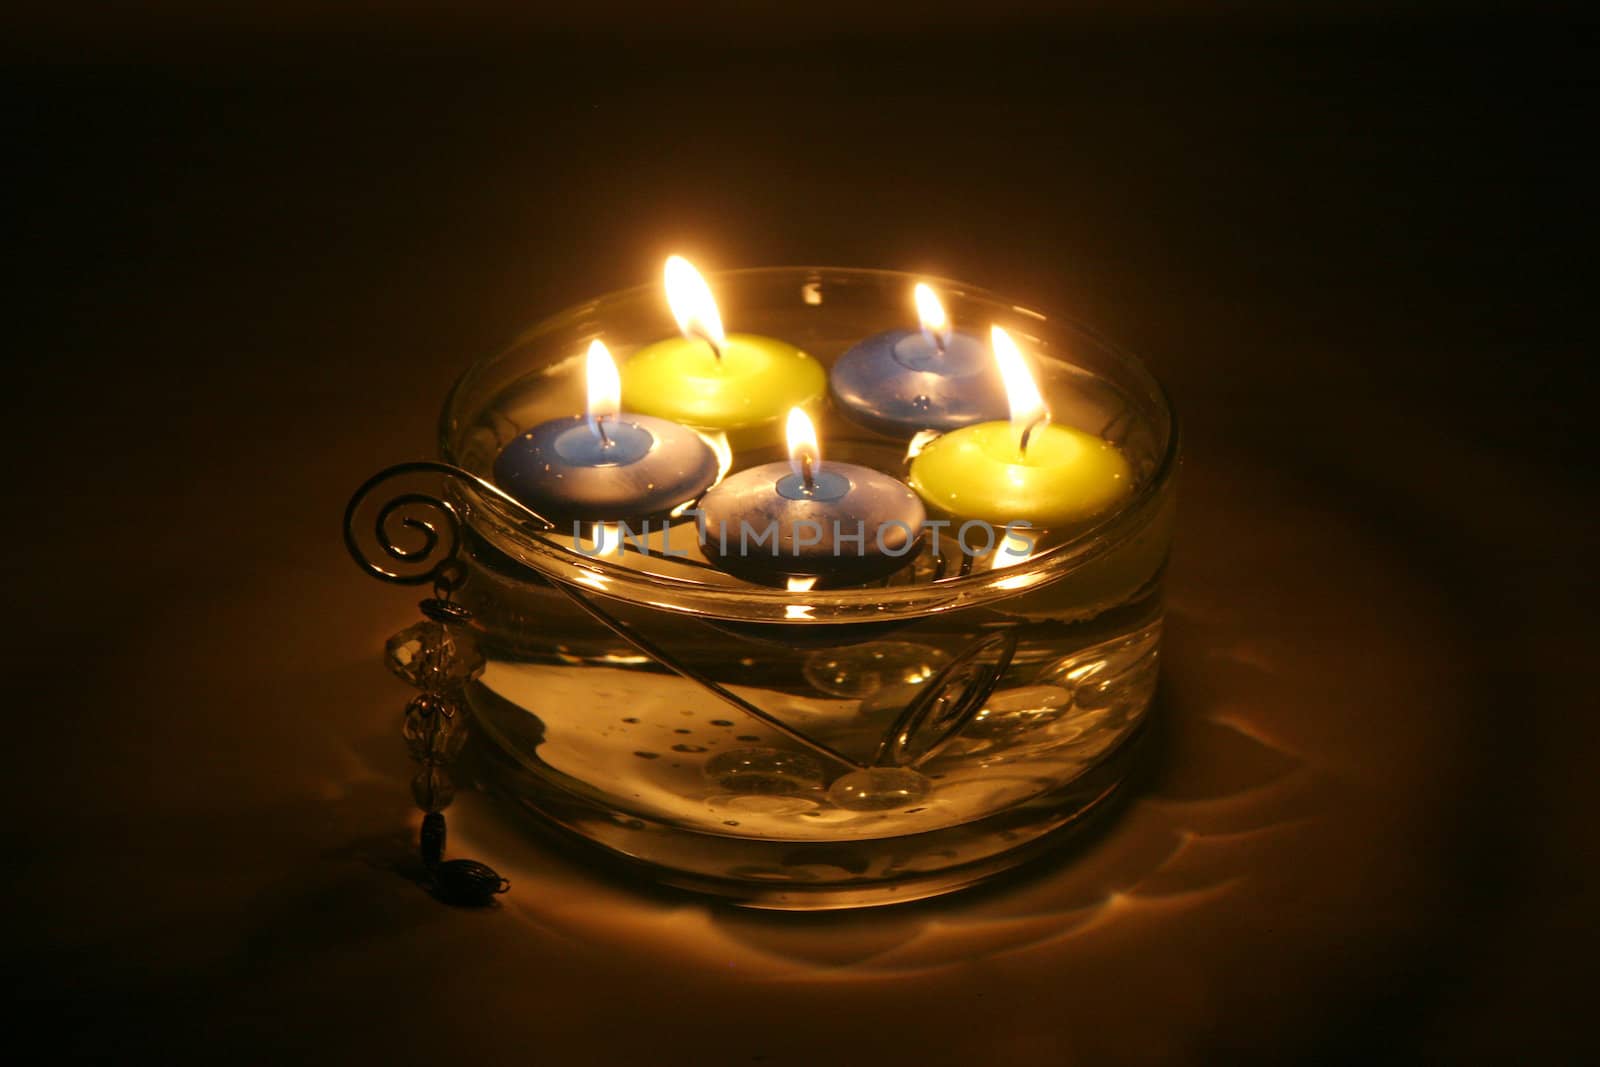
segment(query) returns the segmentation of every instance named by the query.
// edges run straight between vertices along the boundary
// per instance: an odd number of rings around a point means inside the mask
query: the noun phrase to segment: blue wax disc
[[[830,390],[836,403],[851,419],[878,432],[907,437],[922,429],[949,430],[979,422],[1009,419],[1009,409],[1002,379],[987,347],[972,335],[953,332],[942,351],[920,330],[893,330],[863,340],[839,357],[830,371]]]
[[[582,415],[551,420],[526,431],[507,444],[494,463],[494,478],[499,487],[544,517],[556,523],[636,520],[661,515],[701,494],[717,477],[718,465],[714,453],[698,434],[674,422],[649,416],[625,414],[603,421],[608,443],[602,443]]]
[[[781,584],[786,576],[815,576],[830,584],[852,584],[903,567],[913,557],[926,517],[921,500],[907,486],[887,474],[859,465],[826,462],[813,476],[814,490],[807,494],[803,481],[785,461],[750,468],[731,476],[705,494],[700,505],[704,530],[703,547],[707,557],[729,572],[766,584]]]

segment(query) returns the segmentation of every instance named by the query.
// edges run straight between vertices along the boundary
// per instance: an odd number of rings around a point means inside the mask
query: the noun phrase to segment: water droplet
[[[702,753],[708,750],[705,747],[688,744],[678,744],[671,747],[673,751],[684,753]]]
[[[659,758],[659,753],[639,751],[632,753],[637,757],[644,759],[651,760]]]
[[[709,725],[720,727],[730,727],[734,724],[731,721],[718,719],[719,720],[711,720]]]

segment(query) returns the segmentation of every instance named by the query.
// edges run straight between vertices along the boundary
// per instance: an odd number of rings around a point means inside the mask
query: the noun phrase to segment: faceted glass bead
[[[454,700],[431,693],[424,693],[413,700],[406,708],[403,727],[403,733],[412,757],[420,762],[431,764],[447,763],[458,755],[467,737],[466,719],[462,709]]]
[[[443,768],[436,766],[427,766],[413,778],[412,787],[414,799],[419,808],[428,813],[440,812],[449,806],[454,799],[455,787],[449,775]]]
[[[431,692],[448,691],[473,679],[482,673],[485,663],[472,631],[465,627],[424,620],[391,637],[386,645],[386,663],[391,671],[414,687]]]

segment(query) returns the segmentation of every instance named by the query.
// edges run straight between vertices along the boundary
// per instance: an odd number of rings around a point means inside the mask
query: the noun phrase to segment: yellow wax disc
[[[935,438],[911,463],[909,483],[933,509],[964,518],[986,520],[998,530],[1013,522],[1030,522],[1035,529],[1063,529],[1083,524],[1103,514],[1132,490],[1132,472],[1126,457],[1115,445],[1091,433],[1051,423],[1034,429],[1025,454],[1019,451],[1017,433],[1009,422],[992,421],[962,428]]]
[[[827,374],[819,363],[800,349],[776,339],[746,334],[730,334],[718,359],[704,340],[674,338],[648,345],[630,356],[620,368],[624,410],[662,417],[702,430],[734,430],[771,423],[784,417],[792,406],[812,406],[826,388]]]

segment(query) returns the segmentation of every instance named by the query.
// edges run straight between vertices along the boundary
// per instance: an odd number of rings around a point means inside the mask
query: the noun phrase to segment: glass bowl
[[[1161,619],[1160,589],[1174,518],[1178,431],[1166,394],[1141,364],[1080,327],[959,282],[877,270],[783,267],[708,274],[729,331],[769,335],[797,345],[827,366],[859,339],[912,321],[911,286],[926,280],[941,294],[955,327],[977,333],[1001,324],[1028,353],[1054,422],[1096,433],[1120,446],[1133,468],[1133,491],[1085,529],[1040,532],[1031,554],[923,544],[897,572],[864,584],[757,584],[724,571],[697,550],[694,519],[686,516],[605,556],[575,550],[572,530],[549,530],[469,483],[457,488],[469,578],[459,597],[475,614],[489,666],[469,691],[479,742],[473,767],[479,786],[625,865],[664,881],[756,906],[795,909],[857,906],[914,899],[970,885],[1026,859],[1098,810],[1122,782],[1155,687]],[[551,317],[465,373],[446,400],[439,434],[443,459],[488,480],[504,445],[536,423],[584,410],[583,352],[599,337],[623,363],[632,351],[677,332],[662,291],[654,284],[600,297]],[[824,461],[866,464],[902,478],[919,441],[862,426],[825,401],[815,410]],[[707,436],[727,471],[784,458],[782,425]],[[683,557],[650,551],[665,536]]]

